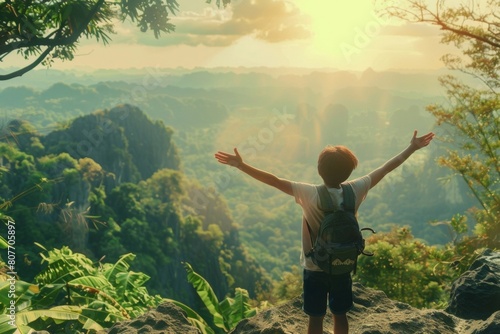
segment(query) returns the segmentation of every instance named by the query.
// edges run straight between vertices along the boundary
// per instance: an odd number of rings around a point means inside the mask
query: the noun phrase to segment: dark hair
[[[334,187],[338,186],[348,178],[352,172],[357,166],[358,160],[352,151],[344,146],[333,146],[329,145],[323,149],[318,158],[318,172],[327,186]]]

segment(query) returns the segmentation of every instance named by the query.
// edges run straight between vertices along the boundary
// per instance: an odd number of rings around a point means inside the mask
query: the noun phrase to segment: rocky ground
[[[471,267],[467,272],[454,282],[448,308],[444,310],[420,310],[403,303],[390,300],[383,292],[367,288],[359,284],[354,284],[355,308],[348,314],[351,334],[390,334],[394,333],[415,334],[500,334],[500,252],[486,251]],[[302,300],[299,297],[282,305],[264,311],[252,318],[243,320],[231,333],[236,334],[297,334],[306,333],[307,318],[301,309]],[[119,323],[109,329],[108,334],[154,333],[159,334],[192,334],[202,333],[196,328],[191,326],[182,310],[170,303],[164,303],[154,310],[132,321]],[[325,333],[331,333],[333,325],[330,317],[326,317]]]

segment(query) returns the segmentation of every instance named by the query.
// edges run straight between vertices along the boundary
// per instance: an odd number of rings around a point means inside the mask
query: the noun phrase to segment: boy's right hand
[[[215,157],[219,163],[225,164],[238,168],[242,165],[243,161],[237,149],[238,148],[234,148],[234,155],[225,152],[219,151],[215,154]]]

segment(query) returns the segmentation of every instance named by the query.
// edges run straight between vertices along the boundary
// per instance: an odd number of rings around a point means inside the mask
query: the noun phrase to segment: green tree
[[[451,143],[447,154],[439,158],[439,163],[452,169],[464,180],[481,206],[472,210],[476,223],[474,232],[476,237],[468,240],[472,248],[483,247],[500,248],[500,114],[500,98],[498,93],[500,88],[500,21],[498,14],[500,0],[486,0],[470,2],[440,1],[431,6],[422,0],[408,0],[390,5],[385,4],[385,10],[388,15],[408,21],[437,25],[443,31],[442,43],[454,45],[461,53],[444,55],[442,59],[448,68],[468,74],[475,80],[472,84],[466,84],[455,76],[448,75],[441,78],[441,83],[446,90],[448,101],[446,105],[435,104],[427,107],[444,131],[443,138]]]
[[[170,16],[178,11],[179,6],[176,0],[138,0],[134,1],[120,0],[4,0],[0,2],[0,61],[13,52],[20,54],[28,61],[28,65],[22,68],[0,76],[0,80],[6,80],[21,76],[41,64],[50,65],[56,57],[62,60],[73,60],[80,38],[92,39],[107,45],[111,40],[110,35],[114,33],[114,18],[124,21],[128,19],[135,23],[142,32],[153,31],[155,37],[159,38],[162,33],[169,33],[174,31],[175,27],[170,21]],[[229,0],[217,0],[217,5],[227,4]]]
[[[366,286],[384,291],[389,298],[401,301],[416,307],[437,307],[445,305],[448,295],[447,287],[457,273],[449,264],[449,259],[454,255],[445,248],[438,248],[434,246],[428,246],[419,240],[415,239],[407,227],[402,228],[394,228],[390,233],[380,233],[369,238],[369,243],[367,250],[374,253],[373,257],[360,256],[356,274],[353,278]]]

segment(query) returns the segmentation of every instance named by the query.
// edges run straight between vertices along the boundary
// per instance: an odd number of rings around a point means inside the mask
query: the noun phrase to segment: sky
[[[143,33],[130,22],[117,23],[111,43],[105,46],[94,41],[81,40],[74,60],[63,62],[56,61],[52,68],[59,69],[141,68],[146,67],[175,68],[224,67],[285,67],[328,68],[346,70],[363,70],[367,68],[378,70],[430,70],[444,67],[440,57],[450,51],[450,47],[440,44],[440,31],[435,27],[423,24],[411,24],[377,16],[372,0],[234,0],[227,8],[218,8],[214,3],[208,4],[203,0],[180,0],[180,10],[170,21],[176,25],[176,31],[156,39],[151,31]],[[3,66],[23,66],[24,62],[19,55],[4,60]]]

